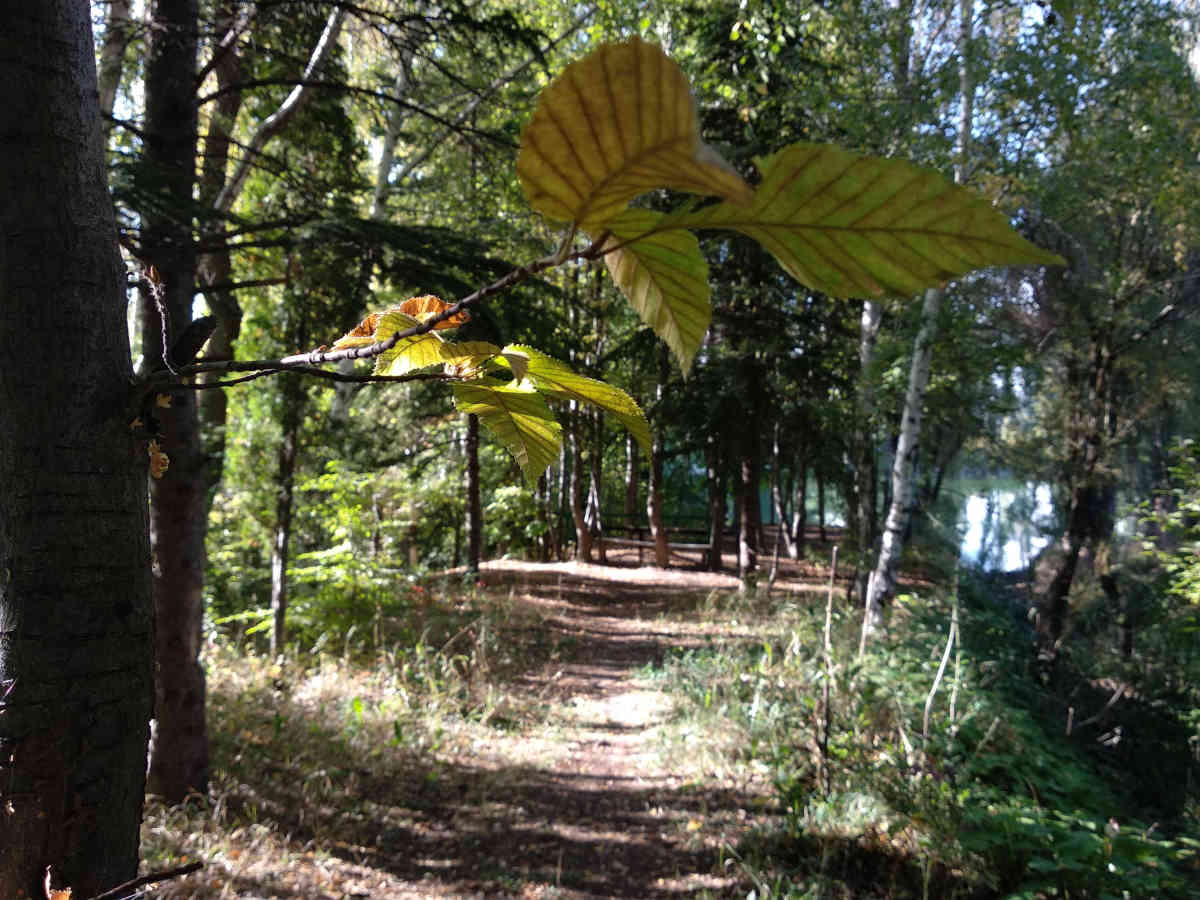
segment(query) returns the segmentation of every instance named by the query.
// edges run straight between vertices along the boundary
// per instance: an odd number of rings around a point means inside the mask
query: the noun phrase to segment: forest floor
[[[209,663],[214,782],[208,799],[181,810],[149,804],[145,832],[148,862],[155,869],[196,858],[206,862],[201,873],[162,885],[154,896],[259,898],[608,897],[745,896],[729,854],[745,834],[776,816],[764,773],[709,753],[723,735],[691,732],[672,723],[672,703],[652,677],[665,655],[722,641],[756,641],[756,620],[743,604],[738,615],[714,614],[738,586],[735,577],[688,571],[570,563],[536,564],[504,561],[487,564],[480,578],[505,607],[488,644],[478,622],[440,647],[446,657],[455,641],[492,649],[448,670],[474,700],[474,714],[452,720],[433,711],[443,700],[431,693],[427,718],[398,702],[414,682],[340,660],[293,672],[243,653],[214,654]],[[820,574],[788,563],[761,613],[782,596],[824,592]]]

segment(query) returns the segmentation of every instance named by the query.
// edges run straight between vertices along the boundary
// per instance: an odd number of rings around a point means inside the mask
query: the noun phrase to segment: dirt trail
[[[710,591],[736,589],[735,578],[691,572],[581,565],[495,562],[483,567],[489,596],[510,594],[509,640],[528,639],[548,663],[480,683],[489,696],[482,721],[446,734],[444,745],[434,733],[410,757],[381,741],[348,743],[336,719],[350,702],[351,713],[379,702],[365,676],[360,684],[339,668],[327,684],[319,668],[301,683],[274,682],[249,698],[239,691],[236,670],[220,696],[234,725],[222,737],[224,775],[209,804],[190,813],[159,809],[143,832],[161,836],[173,859],[196,856],[207,861],[204,872],[160,887],[155,895],[170,900],[189,898],[380,900],[437,897],[667,898],[744,896],[748,886],[736,884],[736,867],[723,866],[723,853],[769,814],[762,786],[719,778],[702,768],[700,749],[712,742],[711,732],[682,737],[671,719],[671,702],[646,672],[674,648],[705,645],[720,635],[747,640],[752,626],[704,622],[695,613]]]
[[[727,894],[735,884],[721,869],[719,848],[747,827],[752,798],[719,782],[686,780],[673,771],[661,748],[663,724],[670,712],[670,699],[642,677],[647,664],[660,662],[667,649],[700,642],[683,627],[670,624],[661,615],[685,596],[693,603],[697,590],[734,587],[735,580],[713,576],[569,565],[535,567],[498,563],[484,567],[485,579],[521,586],[523,601],[540,607],[543,624],[573,644],[571,660],[526,677],[522,688],[551,704],[542,728],[497,741],[483,751],[480,760],[511,790],[506,809],[494,808],[488,840],[479,843],[480,880],[459,881],[457,895],[645,898]],[[487,864],[509,877],[486,878]]]

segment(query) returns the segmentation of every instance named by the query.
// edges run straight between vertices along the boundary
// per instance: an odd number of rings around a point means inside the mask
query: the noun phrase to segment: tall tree
[[[174,803],[208,788],[208,743],[205,716],[205,676],[200,660],[206,547],[206,465],[194,392],[174,393],[169,407],[161,411],[162,445],[170,461],[166,474],[151,485],[151,540],[154,556],[156,695],[149,770],[149,788]],[[142,349],[145,369],[152,371],[191,361],[170,358],[170,349],[191,324],[196,277],[196,253],[193,235],[195,165],[198,125],[195,97],[198,15],[198,0],[156,0],[150,8],[150,33],[145,75],[145,111],[141,206],[141,257],[150,268],[142,284],[146,299],[142,306]]]
[[[46,874],[86,898],[133,877],[137,870],[147,728],[151,710],[151,597],[146,506],[146,446],[131,429],[126,400],[131,374],[125,315],[125,281],[105,178],[95,63],[87,4],[80,0],[51,0],[9,8],[0,31],[0,353],[4,370],[0,383],[0,656],[0,896],[43,897]]]
[[[1090,551],[1103,577],[1103,558],[1116,521],[1121,457],[1142,429],[1171,407],[1160,400],[1177,394],[1171,385],[1188,372],[1188,343],[1174,336],[1179,326],[1200,307],[1200,283],[1194,270],[1200,223],[1194,199],[1200,174],[1193,152],[1200,134],[1200,90],[1186,63],[1181,19],[1175,4],[1154,1],[1111,3],[1098,1],[1080,8],[1069,20],[1015,31],[1001,76],[1012,116],[1035,115],[1039,126],[1027,139],[1048,152],[1052,165],[1035,164],[1028,154],[1013,162],[1011,172],[1037,200],[1031,227],[1070,262],[1018,287],[1011,313],[1038,359],[1027,380],[1034,394],[1032,476],[1053,485],[1061,534],[1039,563],[1038,642],[1041,659],[1053,665],[1068,631],[1070,597],[1082,554]],[[1035,60],[1053,57],[1061,62],[1040,84],[1028,80]]]
[[[864,634],[869,634],[881,625],[883,606],[894,594],[906,534],[912,515],[916,454],[918,449],[934,345],[945,291],[941,288],[931,288],[924,293],[920,327],[914,344],[907,389],[901,416],[901,425],[891,473],[891,500],[874,569],[868,583],[865,601]],[[975,86],[971,69],[971,46],[975,13],[973,0],[959,0],[958,70],[959,101],[957,155],[955,166],[955,181],[961,185],[966,181],[974,111]],[[864,313],[864,334],[868,328]]]

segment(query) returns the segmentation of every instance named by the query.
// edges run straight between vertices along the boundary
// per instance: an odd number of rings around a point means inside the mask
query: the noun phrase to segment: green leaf
[[[526,381],[542,393],[561,399],[590,403],[614,415],[625,426],[649,454],[651,445],[649,424],[637,403],[624,391],[601,381],[577,374],[564,364],[530,347],[522,345],[510,345],[504,348],[502,358],[512,364],[515,359],[526,374]]]
[[[647,210],[629,209],[602,227],[612,233],[604,247],[619,247],[604,256],[614,281],[640,316],[668,346],[676,357],[684,373],[688,372],[711,321],[711,292],[708,280],[708,267],[695,236],[684,229],[656,229],[663,221],[663,215]]]
[[[541,395],[528,382],[502,383],[489,378],[476,381],[453,384],[456,406],[461,412],[478,415],[480,420],[513,455],[521,468],[527,484],[532,487],[548,466],[557,458],[561,441],[561,428]]]
[[[516,171],[531,207],[552,219],[588,226],[614,218],[635,196],[665,186],[702,195],[718,195],[735,202],[749,203],[752,190],[717,153],[700,139],[697,110],[686,77],[659,47],[635,37],[625,43],[600,45],[592,54],[567,66],[542,92],[532,118],[522,132]]]
[[[792,276],[810,288],[838,297],[872,297],[887,293],[908,296],[975,269],[994,265],[1065,264],[1062,258],[1030,244],[1012,228],[1007,218],[981,197],[935,173],[904,161],[862,156],[831,145],[798,143],[756,161],[763,177],[750,207],[723,203],[671,218],[671,226],[733,229],[750,236],[766,247]]]
[[[466,378],[473,378],[478,376],[483,365],[501,352],[501,348],[488,342],[442,342],[440,360],[443,364],[448,375],[454,375]]]
[[[373,374],[392,376],[402,375],[441,363],[443,339],[432,331],[401,339],[394,347],[377,357]],[[372,340],[379,342],[386,340],[398,331],[403,331],[421,324],[418,320],[395,309],[390,309],[380,314]]]

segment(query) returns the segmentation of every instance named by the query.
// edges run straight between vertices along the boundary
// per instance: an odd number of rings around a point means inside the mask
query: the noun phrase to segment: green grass
[[[760,897],[1182,898],[1200,895],[1200,824],[1196,816],[1197,767],[1183,731],[1172,729],[1189,711],[1157,709],[1158,718],[1141,717],[1131,741],[1152,754],[1122,767],[1126,752],[1100,746],[1094,728],[1064,734],[1060,693],[1091,710],[1082,687],[1096,678],[1073,672],[1067,688],[1045,689],[1034,677],[1027,637],[989,597],[963,596],[962,636],[933,699],[927,733],[923,713],[946,642],[950,601],[944,597],[903,597],[892,615],[892,631],[858,659],[857,613],[836,610],[832,624],[834,662],[827,733],[824,704],[823,615],[797,611],[762,622],[760,641],[714,640],[707,648],[672,653],[657,673],[679,700],[675,735],[721,735],[704,747],[706,768],[766,772],[783,813],[781,824],[730,848],[730,865],[739,867]],[[1174,808],[1166,810],[1153,786],[1163,770],[1177,773]]]

